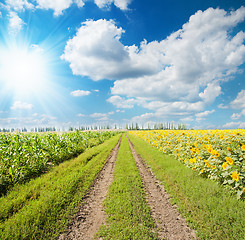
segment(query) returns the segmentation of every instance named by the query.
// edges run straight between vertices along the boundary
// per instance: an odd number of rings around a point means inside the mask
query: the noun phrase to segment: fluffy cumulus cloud
[[[122,10],[127,10],[128,8],[128,6],[131,2],[131,0],[94,0],[95,4],[100,8],[102,8],[109,7],[113,2],[114,4],[114,5]]]
[[[34,5],[26,0],[7,0],[5,1],[6,5],[5,7],[8,9],[11,9],[15,11],[24,11],[26,9],[33,9],[34,7]]]
[[[60,15],[73,4],[75,4],[79,7],[83,7],[85,5],[84,0],[37,0],[33,1],[27,0],[6,0],[4,5],[3,2],[1,5],[8,10],[19,12],[17,11],[23,11],[26,9],[35,9],[35,8],[47,10],[53,10],[55,16],[59,16]],[[108,7],[113,3],[114,3],[114,5],[122,10],[127,10],[128,6],[131,2],[131,0],[96,0],[94,1],[97,6],[101,8]]]
[[[33,107],[33,105],[29,103],[19,101],[15,101],[11,108],[11,110],[31,110]]]
[[[64,10],[70,7],[73,2],[73,0],[51,0],[53,1],[47,0],[36,0],[36,1],[38,4],[37,8],[46,9],[46,10],[50,9],[54,10],[54,15],[56,15],[57,16],[62,14]]]
[[[40,0],[36,0],[36,1],[38,4],[37,8],[46,9],[46,10],[50,9],[54,11],[54,15],[58,16],[59,15],[60,15],[74,3],[75,4],[79,7],[83,7],[85,5],[85,1],[83,0]],[[109,7],[113,2],[114,4],[114,5],[122,10],[127,10],[128,8],[128,6],[131,2],[131,0],[94,0],[95,4],[100,8],[105,8]],[[12,1],[14,0],[10,0]]]
[[[144,41],[139,48],[135,46],[125,46],[119,41],[124,31],[122,28],[116,26],[113,20],[108,21],[100,19],[96,21],[90,20],[84,22],[77,32],[76,36],[75,36],[67,42],[64,52],[64,54],[60,57],[70,63],[70,67],[75,75],[88,76],[94,80],[108,79],[112,80],[117,79],[122,79],[130,77],[138,77],[146,75],[151,75],[158,72],[162,66],[161,61],[162,53],[157,50],[157,43],[153,42],[148,44]]]
[[[126,34],[123,29],[117,26],[114,21],[100,20],[96,21],[90,20],[83,23],[74,37],[67,42],[62,59],[67,61],[75,75],[87,76],[96,81],[103,79],[116,80],[111,90],[113,96],[107,100],[119,108],[131,108],[136,104],[153,111],[155,115],[173,114],[185,115],[204,111],[206,106],[211,105],[222,92],[221,84],[239,71],[239,66],[243,64],[245,59],[245,32],[232,32],[236,25],[245,20],[245,8],[241,7],[235,11],[227,12],[221,9],[210,8],[205,11],[199,11],[190,17],[189,21],[183,25],[181,29],[173,33],[165,39],[159,42],[155,41],[149,43],[145,40],[141,42],[140,46],[126,46],[122,44],[121,39],[122,34]],[[96,1],[102,5],[113,1]]]
[[[78,90],[74,90],[76,91],[72,91],[70,94],[75,97],[86,96],[91,94],[91,92],[90,91]]]
[[[178,99],[184,101],[195,101],[199,100],[211,103],[221,92],[220,82],[236,72],[238,67],[244,62],[245,54],[245,47],[243,44],[245,37],[245,32],[239,32],[233,38],[229,33],[238,23],[244,20],[245,14],[245,8],[242,7],[236,11],[229,14],[220,9],[209,9],[203,12],[199,11],[194,15],[190,19],[179,31],[173,33],[166,39],[158,43],[158,50],[163,52],[163,56],[161,59],[163,66],[162,70],[156,74],[148,76],[143,76],[139,78],[132,78],[116,81],[112,91],[113,94],[117,94],[140,97],[146,96],[150,99],[158,98],[158,99],[174,101]],[[203,93],[199,94],[200,88],[206,88]]]
[[[199,11],[194,15],[190,17],[190,19],[179,31],[175,32],[161,42],[154,42],[155,46],[155,51],[162,57],[158,58],[163,69],[152,75],[143,75],[139,77],[131,77],[115,81],[112,94],[119,95],[123,95],[127,98],[144,98],[151,102],[142,106],[152,109],[154,109],[156,114],[167,114],[178,113],[182,114],[203,111],[205,107],[213,103],[217,97],[222,93],[221,88],[221,84],[239,71],[239,66],[244,63],[245,57],[245,47],[244,45],[245,33],[241,31],[237,33],[232,33],[232,29],[240,22],[244,21],[245,15],[245,7],[229,13],[223,10],[210,8],[203,12]],[[238,99],[233,104],[234,107],[237,101],[242,97],[242,92]]]

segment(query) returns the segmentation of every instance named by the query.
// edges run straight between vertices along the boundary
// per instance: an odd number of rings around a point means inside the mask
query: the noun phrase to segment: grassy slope
[[[123,136],[116,163],[113,182],[109,189],[109,194],[105,202],[107,216],[106,224],[100,228],[98,235],[104,239],[114,239],[118,240],[135,239],[157,239],[156,234],[153,233],[154,223],[151,217],[149,207],[146,202],[145,195],[141,179],[129,146],[125,136]]]
[[[81,200],[89,188],[98,173],[103,167],[107,158],[119,139],[120,134],[106,141],[102,144],[96,147],[87,150],[78,157],[57,166],[50,172],[38,178],[33,180],[26,184],[17,186],[4,197],[0,198],[1,205],[0,212],[0,233],[1,239],[55,239],[63,229],[65,229],[67,224],[71,218]]]
[[[155,149],[146,142],[131,135],[129,135],[130,139],[134,145],[137,152],[139,154],[144,158],[155,174],[158,179],[163,183],[166,189],[173,196],[172,203],[176,203],[179,207],[180,212],[185,216],[190,226],[198,231],[198,236],[204,239],[244,239],[245,233],[245,202],[236,200],[236,197],[231,195],[226,189],[209,179],[205,179],[198,175],[192,170],[186,167],[175,159],[162,153]]]

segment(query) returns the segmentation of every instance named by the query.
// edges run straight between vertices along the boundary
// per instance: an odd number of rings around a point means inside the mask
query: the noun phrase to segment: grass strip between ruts
[[[155,227],[154,222],[151,216],[150,209],[146,202],[145,195],[141,178],[127,140],[124,134],[117,158],[114,174],[113,182],[109,189],[109,193],[104,203],[105,205],[107,216],[106,223],[100,229],[97,235],[105,239],[125,240],[130,239],[157,239],[156,233],[153,232]]]
[[[219,184],[209,179],[202,178],[202,177],[192,170],[186,167],[176,159],[160,152],[148,143],[129,134],[128,135],[133,144],[136,151],[143,158],[159,180],[164,184],[166,190],[170,193],[172,197],[171,202],[177,204],[181,213],[186,217],[187,221],[191,227],[197,230],[198,237],[202,239],[215,239],[219,240],[232,239],[244,239],[245,233],[245,201],[239,201],[226,189]]]
[[[33,180],[26,184],[17,186],[5,196],[0,199],[0,239],[56,239],[60,232],[65,229],[72,216],[75,212],[79,204],[93,182],[98,173],[103,167],[110,153],[115,146],[119,139],[121,134],[119,134],[106,141],[102,144],[93,148],[87,150],[82,154],[76,158],[65,162],[56,167],[50,172],[38,178]]]

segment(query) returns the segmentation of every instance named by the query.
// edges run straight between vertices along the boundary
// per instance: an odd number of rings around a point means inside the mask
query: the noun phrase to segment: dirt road
[[[195,232],[188,227],[185,221],[178,212],[175,206],[171,205],[169,200],[170,196],[165,192],[164,188],[156,178],[149,168],[147,168],[143,160],[135,151],[133,145],[128,139],[130,147],[140,173],[147,197],[146,198],[151,210],[152,216],[157,226],[159,239],[178,240],[183,240],[196,239]],[[86,203],[82,205],[75,217],[72,224],[68,227],[67,231],[58,238],[60,240],[68,239],[79,240],[77,239],[88,240],[93,239],[100,226],[105,222],[106,215],[103,209],[103,201],[105,200],[109,187],[113,180],[113,176],[114,168],[117,156],[121,141],[120,139],[107,161],[103,169],[98,176],[93,186],[87,196],[84,200]]]

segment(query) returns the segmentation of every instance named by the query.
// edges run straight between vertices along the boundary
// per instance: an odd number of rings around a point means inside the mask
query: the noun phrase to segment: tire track
[[[191,230],[187,225],[185,220],[178,212],[176,208],[169,201],[169,194],[166,193],[163,186],[160,183],[155,177],[151,170],[145,166],[144,162],[140,156],[136,152],[131,142],[127,137],[132,153],[134,157],[142,179],[145,190],[147,196],[146,199],[151,208],[152,216],[154,219],[158,229],[158,233],[159,239],[178,240],[182,240],[197,239],[194,230]]]
[[[105,165],[98,175],[93,185],[84,200],[86,203],[82,205],[73,220],[72,224],[68,228],[66,232],[59,236],[58,240],[88,240],[93,239],[93,237],[99,229],[100,225],[104,222],[106,215],[103,209],[102,203],[106,197],[109,187],[113,180],[113,175],[115,163],[120,145],[122,137],[121,137],[115,148],[114,148],[107,161]]]

